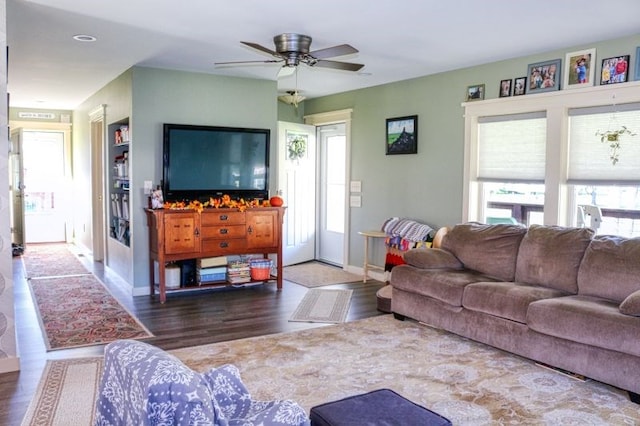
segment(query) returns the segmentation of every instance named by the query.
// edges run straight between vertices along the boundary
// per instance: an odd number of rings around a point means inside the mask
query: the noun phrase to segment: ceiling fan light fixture
[[[287,91],[285,95],[278,96],[278,100],[286,104],[292,105],[296,108],[297,108],[300,102],[305,101],[306,97],[300,95],[298,91]]]

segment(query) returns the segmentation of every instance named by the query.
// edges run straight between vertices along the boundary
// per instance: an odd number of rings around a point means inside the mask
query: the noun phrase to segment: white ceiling
[[[9,48],[9,81],[10,105],[16,107],[73,109],[122,72],[134,65],[243,77],[276,80],[279,65],[257,65],[217,68],[213,62],[270,59],[264,55],[243,45],[239,41],[251,41],[273,49],[273,36],[287,32],[306,34],[313,38],[311,51],[346,43],[358,48],[359,54],[334,59],[366,64],[358,74],[299,65],[298,88],[302,94],[311,98],[486,63],[632,35],[639,33],[640,0],[616,0],[610,3],[599,0],[332,0],[314,1],[271,0],[7,0],[7,41]],[[278,92],[295,89],[295,77],[289,76],[278,80]],[[77,34],[91,34],[99,39],[93,43],[80,43],[71,38]]]

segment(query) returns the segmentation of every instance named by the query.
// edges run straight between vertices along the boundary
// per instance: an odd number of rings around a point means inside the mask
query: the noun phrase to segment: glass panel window
[[[537,224],[543,224],[544,189],[544,184],[531,184],[500,182],[487,182],[482,184],[485,203],[484,210],[485,222],[490,224],[495,223],[518,223],[526,225]]]
[[[631,237],[640,237],[640,186],[617,186],[595,185],[573,185],[576,204],[576,214],[575,225],[595,228],[598,234],[607,234]]]

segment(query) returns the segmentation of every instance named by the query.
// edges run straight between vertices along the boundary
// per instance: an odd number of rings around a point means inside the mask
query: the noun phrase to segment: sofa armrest
[[[619,307],[620,312],[627,315],[636,316],[640,316],[640,290],[637,290],[625,298]]]
[[[414,249],[407,251],[404,255],[404,259],[406,263],[412,266],[423,269],[463,269],[464,265],[450,252],[439,248],[434,248],[430,249]]]

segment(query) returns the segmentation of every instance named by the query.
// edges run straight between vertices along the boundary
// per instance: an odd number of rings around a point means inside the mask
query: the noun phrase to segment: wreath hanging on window
[[[288,148],[288,155],[290,160],[298,160],[304,156],[306,152],[307,145],[306,143],[306,139],[301,136],[297,136],[289,141]]]

